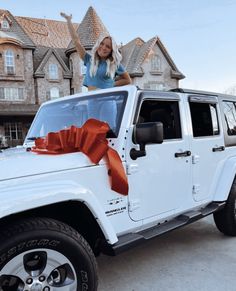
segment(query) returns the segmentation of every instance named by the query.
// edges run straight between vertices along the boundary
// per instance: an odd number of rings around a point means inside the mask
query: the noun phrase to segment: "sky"
[[[137,37],[139,37],[146,41],[157,35],[161,40],[178,68],[186,77],[185,79],[180,81],[180,87],[186,88],[219,92],[224,92],[232,87],[236,85],[236,0],[118,0],[88,0],[84,1],[78,0],[0,0],[0,9],[4,9],[8,10],[15,16],[22,16],[40,18],[44,18],[64,21],[60,15],[61,11],[73,15],[73,22],[81,22],[87,11],[90,6],[94,8],[111,35],[115,38],[116,42],[125,44]]]

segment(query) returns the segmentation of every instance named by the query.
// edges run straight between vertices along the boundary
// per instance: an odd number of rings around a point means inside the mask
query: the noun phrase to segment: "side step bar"
[[[212,202],[206,206],[206,207],[196,211],[189,211],[178,216],[168,221],[145,230],[135,233],[129,233],[119,237],[117,243],[113,245],[108,249],[104,250],[105,254],[114,256],[130,248],[138,245],[145,241],[161,235],[168,232],[183,226],[194,222],[213,213],[218,210],[222,209],[225,205],[226,202]]]

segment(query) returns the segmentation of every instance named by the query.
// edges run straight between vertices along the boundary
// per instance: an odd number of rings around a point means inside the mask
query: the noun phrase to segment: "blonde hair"
[[[98,68],[99,60],[100,60],[97,51],[101,43],[105,38],[109,38],[111,40],[112,46],[112,50],[111,54],[106,60],[107,66],[106,75],[113,79],[115,75],[115,73],[117,69],[120,64],[122,57],[118,49],[118,47],[116,43],[112,37],[108,34],[102,33],[99,37],[92,50],[91,54],[91,58],[90,75],[91,77],[95,76]]]

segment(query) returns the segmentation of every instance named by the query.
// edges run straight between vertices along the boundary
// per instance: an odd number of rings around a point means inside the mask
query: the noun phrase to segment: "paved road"
[[[216,228],[211,216],[193,224],[177,230],[150,241],[115,257],[100,256],[98,259],[99,275],[99,291],[167,291],[171,290],[178,291],[236,291],[236,238],[228,237],[221,234]]]

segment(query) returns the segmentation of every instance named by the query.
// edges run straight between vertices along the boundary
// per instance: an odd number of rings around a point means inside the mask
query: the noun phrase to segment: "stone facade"
[[[142,64],[142,68],[145,73],[142,78],[138,77],[134,77],[133,79],[133,83],[141,88],[149,89],[162,90],[167,90],[173,88],[177,88],[178,86],[178,80],[171,78],[171,69],[169,64],[167,61],[166,57],[165,57],[160,49],[156,43],[155,45],[143,62]]]
[[[70,57],[71,70],[72,70],[73,77],[71,81],[71,89],[72,93],[81,92],[81,90],[83,78],[82,74],[81,69],[83,63],[78,54],[78,53],[75,52],[71,54]]]
[[[44,75],[42,78],[39,77],[35,79],[35,83],[37,87],[37,97],[39,104],[43,104],[42,103],[51,99],[56,98],[51,95],[51,90],[55,88],[57,89],[59,93],[59,97],[70,95],[70,79],[65,79],[63,73],[64,71],[56,57],[52,54],[49,58],[45,65],[43,69]],[[50,77],[49,70],[50,65],[56,65],[58,69],[58,77],[54,79]]]
[[[65,22],[42,19],[35,19],[27,17],[15,17],[8,11],[0,9],[0,146],[6,146],[5,137],[9,146],[14,146],[22,143],[35,114],[42,103],[48,100],[72,94],[77,92],[86,91],[82,86],[84,73],[83,62],[79,57],[72,42]],[[158,36],[145,43],[141,38],[136,38],[120,48],[123,59],[122,62],[131,76],[133,83],[141,88],[156,89],[168,89],[178,87],[179,80],[185,77],[178,70]],[[108,30],[91,6],[80,24],[73,24],[86,50],[90,52],[100,33]],[[1,27],[3,20],[8,22],[8,27]],[[5,57],[8,51],[9,58]]]

